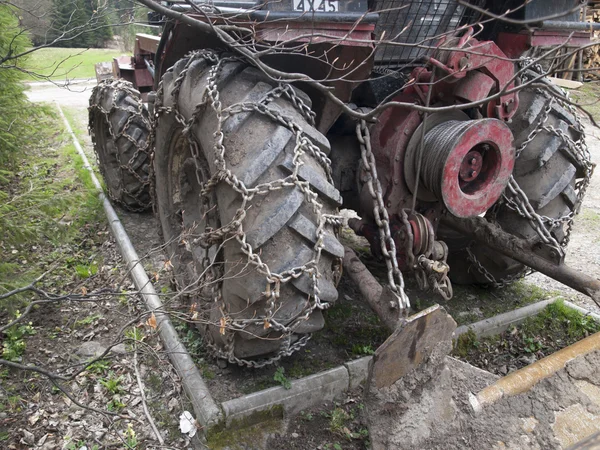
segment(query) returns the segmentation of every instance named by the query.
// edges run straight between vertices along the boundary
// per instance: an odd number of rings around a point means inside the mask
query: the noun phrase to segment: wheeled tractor
[[[316,0],[177,2],[139,1],[153,9],[152,20],[162,26],[161,37],[139,36],[134,57],[114,61],[115,78],[100,82],[90,98],[90,130],[110,197],[129,210],[155,209],[178,290],[190,300],[192,314],[216,357],[257,368],[303,347],[311,333],[324,327],[323,311],[335,302],[346,250],[338,239],[342,208],[355,210],[360,218],[348,220],[351,228],[369,241],[373,255],[386,262],[387,282],[373,301],[383,318],[398,320],[410,310],[401,273],[414,274],[420,286],[450,300],[453,283],[502,286],[535,268],[597,299],[600,283],[563,265],[573,219],[580,207],[593,170],[578,114],[563,92],[543,76],[552,66],[552,47],[574,48],[590,41],[579,19],[578,2],[533,0],[527,3],[443,0]]]

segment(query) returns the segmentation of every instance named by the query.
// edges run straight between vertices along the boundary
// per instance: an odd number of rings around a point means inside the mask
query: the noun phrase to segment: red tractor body
[[[551,46],[575,47],[588,38],[579,25],[575,1],[552,2],[552,8],[565,12],[567,22],[550,20],[542,0],[499,7],[495,2],[475,1],[469,7],[455,0],[388,1],[340,0],[286,0],[279,2],[215,2],[211,5],[174,2],[155,8],[164,26],[160,41],[140,35],[136,43],[136,54],[126,65],[116,62],[116,75],[132,82],[145,98],[152,76],[155,95],[148,98],[156,132],[155,164],[158,211],[182,284],[205,277],[207,261],[221,258],[227,271],[235,258],[246,258],[258,275],[241,286],[225,277],[220,289],[194,294],[199,311],[207,295],[220,307],[206,309],[207,331],[218,356],[256,367],[247,359],[279,350],[278,357],[302,346],[302,336],[322,326],[321,311],[335,300],[338,269],[343,252],[333,229],[339,225],[332,212],[339,206],[355,209],[362,218],[350,220],[350,228],[368,239],[373,253],[387,262],[389,286],[398,303],[394,315],[409,307],[399,270],[414,273],[420,286],[449,299],[453,295],[449,275],[455,282],[496,284],[522,276],[529,259],[518,252],[536,252],[561,265],[573,215],[578,209],[592,170],[583,140],[583,130],[571,105],[544,79],[537,61],[525,58],[539,48]],[[499,232],[521,239],[507,250],[475,243],[472,220],[496,224]],[[306,248],[293,242],[299,236],[315,244]],[[314,251],[311,262],[295,261],[310,250]],[[212,254],[207,248],[228,236]],[[256,197],[275,195],[271,202],[256,201]],[[507,21],[502,20],[506,6],[513,9]],[[229,248],[233,238],[240,246]]]

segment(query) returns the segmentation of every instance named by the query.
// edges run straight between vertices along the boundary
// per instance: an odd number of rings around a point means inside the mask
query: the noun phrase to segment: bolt
[[[476,164],[477,161],[476,158],[472,158],[471,163],[472,165]]]
[[[471,173],[471,177],[472,176],[474,177],[478,175],[478,172],[476,171],[472,171]]]
[[[387,206],[389,209],[392,205],[391,201],[388,201],[386,206]]]

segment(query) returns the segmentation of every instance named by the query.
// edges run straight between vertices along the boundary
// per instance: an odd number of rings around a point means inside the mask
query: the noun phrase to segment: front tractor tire
[[[585,149],[583,130],[574,110],[561,100],[564,95],[561,90],[544,81],[548,87],[543,91],[538,88],[525,88],[519,92],[519,106],[509,125],[514,136],[517,155],[513,172],[513,179],[526,196],[531,207],[531,213],[538,216],[554,240],[564,248],[568,242],[568,235],[572,218],[577,212],[593,167],[584,151],[578,156],[578,149]],[[524,265],[483,245],[475,244],[470,239],[441,226],[438,236],[448,244],[449,250],[448,262],[450,266],[449,276],[454,283],[491,285],[499,287],[522,276],[528,270]],[[542,241],[531,221],[519,214],[509,202],[501,198],[486,214],[486,218],[497,223],[505,231],[537,245]]]
[[[278,85],[247,64],[209,52],[203,52],[181,60],[163,76],[156,103],[157,118],[155,160],[157,208],[166,245],[179,291],[190,296],[199,329],[205,334],[209,346],[217,356],[238,364],[257,367],[292,352],[302,345],[310,334],[324,326],[322,311],[338,299],[336,284],[344,251],[334,234],[335,219],[327,220],[341,204],[341,196],[332,184],[328,169],[329,142],[310,122],[310,99],[302,92],[287,85]],[[286,274],[280,282],[273,281],[277,274]],[[257,188],[263,192],[242,198]],[[218,106],[211,93],[218,92]],[[300,135],[305,142],[302,147],[298,146]],[[274,276],[267,282],[269,272]]]
[[[143,103],[139,92],[133,88],[132,84],[123,80],[110,80],[101,81],[93,90],[89,102],[89,130],[99,165],[110,199],[128,210],[137,212],[146,210],[151,206],[150,183],[150,144],[149,139],[151,127],[148,112]]]

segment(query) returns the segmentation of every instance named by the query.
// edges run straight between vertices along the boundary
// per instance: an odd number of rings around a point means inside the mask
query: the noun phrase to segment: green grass
[[[600,82],[596,81],[586,82],[580,88],[571,90],[569,92],[572,100],[576,102],[593,117],[596,122],[600,122]]]
[[[600,324],[590,317],[582,314],[566,306],[563,300],[558,300],[548,306],[537,315],[526,319],[522,324],[511,328],[499,335],[487,337],[479,337],[471,330],[459,337],[455,344],[453,355],[466,360],[476,366],[487,370],[494,371],[503,365],[513,365],[516,369],[528,363],[529,356],[534,355],[537,360],[572,344],[592,334],[600,331]]]
[[[125,54],[123,51],[112,49],[93,49],[71,48],[42,48],[31,53],[25,65],[28,70],[45,77],[55,80],[75,79],[84,78],[95,78],[95,64],[102,62],[110,62],[115,57]],[[36,80],[40,78],[33,75],[28,75],[29,80]]]
[[[7,170],[0,179],[0,278],[0,293],[26,285],[46,271],[52,268],[52,274],[47,276],[49,283],[60,278],[62,286],[70,280],[82,279],[77,274],[77,266],[88,268],[86,275],[90,275],[94,266],[99,268],[99,261],[94,260],[95,248],[105,239],[95,231],[105,223],[102,208],[88,173],[70,139],[62,128],[62,123],[57,115],[48,115],[37,123],[39,133],[45,137],[43,146],[32,148],[21,148],[17,169]],[[11,297],[4,302],[0,302],[0,313],[11,313],[23,306],[30,296],[23,294],[19,298]]]

